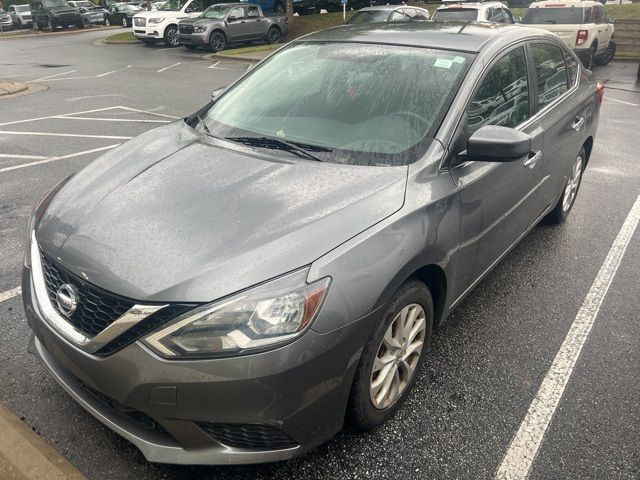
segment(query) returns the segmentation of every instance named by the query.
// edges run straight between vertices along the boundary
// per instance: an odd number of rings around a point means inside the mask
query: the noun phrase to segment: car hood
[[[54,198],[36,229],[36,237],[42,251],[75,274],[108,291],[141,301],[211,301],[311,263],[332,249],[400,209],[404,202],[408,167],[364,167],[293,159],[283,152],[284,161],[266,158],[245,147],[229,149],[209,142],[181,121],[146,133],[98,159],[72,178]]]
[[[216,23],[220,24],[225,22],[223,21],[225,20],[211,19],[198,17],[190,19],[182,20],[181,19],[180,24],[199,25],[207,26]]]

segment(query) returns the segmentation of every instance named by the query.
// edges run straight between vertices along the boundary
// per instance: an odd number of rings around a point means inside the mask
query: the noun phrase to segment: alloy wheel
[[[563,200],[562,207],[564,212],[567,212],[572,206],[577,194],[578,189],[580,184],[583,166],[583,159],[580,154],[576,159],[572,168],[571,175],[567,182],[563,195]]]
[[[225,49],[225,41],[224,36],[220,33],[217,32],[212,35],[210,43],[211,49],[212,51],[217,52]]]
[[[268,43],[273,44],[277,43],[279,41],[280,37],[280,33],[276,28],[272,28],[269,32],[269,34]]]
[[[395,317],[387,329],[378,350],[373,365],[370,382],[370,398],[374,407],[378,409],[386,409],[395,403],[409,384],[420,359],[426,336],[426,315],[423,307],[414,303],[403,308]]]
[[[179,42],[178,37],[178,33],[177,28],[173,27],[170,27],[166,33],[170,46],[174,47],[178,46]]]

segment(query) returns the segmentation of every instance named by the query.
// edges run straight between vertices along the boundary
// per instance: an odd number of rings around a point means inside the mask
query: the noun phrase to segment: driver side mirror
[[[531,137],[524,133],[514,129],[500,126],[490,125],[486,125],[478,130],[469,138],[467,146],[467,159],[473,161],[496,162],[509,162],[518,160],[528,155],[531,151]]]

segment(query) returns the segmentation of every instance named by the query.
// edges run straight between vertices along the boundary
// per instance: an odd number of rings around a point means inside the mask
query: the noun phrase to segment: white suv
[[[501,2],[465,2],[447,3],[438,7],[432,17],[432,20],[439,21],[469,21],[492,22],[514,24],[514,18],[508,7]]]
[[[592,69],[594,63],[606,66],[613,58],[616,50],[613,21],[606,17],[603,5],[597,1],[548,1],[533,2],[529,7],[524,20],[525,24],[550,31],[556,34],[576,53],[587,69]]]
[[[171,47],[175,47],[179,45],[178,38],[178,22],[183,19],[197,17],[203,12],[203,0],[169,0],[156,10],[150,11],[142,11],[134,15],[133,20],[133,32],[136,37],[147,44],[154,44],[158,40],[163,40],[166,45]]]

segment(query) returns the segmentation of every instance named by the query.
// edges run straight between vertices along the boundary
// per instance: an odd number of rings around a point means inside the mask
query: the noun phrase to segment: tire
[[[125,28],[128,26],[127,18],[126,17],[122,17],[122,27]]]
[[[593,69],[596,49],[596,47],[592,45],[590,48],[586,58],[585,59],[584,63],[583,63],[586,69],[591,70]]]
[[[55,24],[51,19],[52,18],[47,18],[47,28],[52,32],[56,29],[56,25]]]
[[[276,27],[272,27],[268,30],[267,37],[267,43],[271,44],[275,44],[279,42],[281,37],[281,33],[279,29]]]
[[[87,20],[78,22],[77,27],[77,28],[82,29],[84,29],[86,25],[85,24],[84,22],[86,21]]]
[[[189,50],[196,50],[198,48],[197,45],[183,45]]]
[[[640,64],[638,65],[637,78],[640,79]]]
[[[603,66],[609,64],[614,57],[616,52],[616,42],[612,39],[609,43],[605,52],[594,58],[594,60],[597,65],[601,65]]]
[[[178,38],[178,31],[177,26],[173,25],[169,25],[165,30],[163,38],[165,45],[169,47],[176,47],[179,45]]]
[[[274,12],[278,14],[282,14],[285,13],[286,10],[285,5],[281,2],[276,2],[274,5]]]
[[[567,218],[572,209],[580,187],[581,181],[585,166],[586,160],[586,153],[583,147],[573,162],[569,176],[558,201],[551,212],[547,215],[546,219],[548,223],[555,224],[563,223]]]
[[[433,301],[428,288],[422,283],[416,280],[409,280],[400,287],[389,300],[383,310],[382,318],[365,345],[356,371],[351,391],[346,418],[349,423],[361,429],[371,429],[381,424],[394,415],[406,398],[417,378],[424,362],[426,349],[432,333],[434,312]],[[411,345],[416,345],[421,336],[422,345],[420,351],[406,356],[407,344],[402,346],[395,340],[398,330],[398,322],[402,321],[403,311],[407,321],[414,312],[418,315],[414,322],[422,317],[422,326]],[[390,386],[385,387],[384,374],[386,369],[388,379],[391,374]],[[375,363],[383,367],[374,373]],[[408,368],[407,364],[411,365],[412,371]],[[388,359],[381,362],[379,358]],[[413,330],[418,324],[414,323]],[[393,344],[398,346],[388,347]]]
[[[105,18],[105,26],[110,28],[111,24],[110,18]]]
[[[209,41],[209,49],[213,52],[218,52],[223,50],[226,48],[227,42],[226,36],[220,31],[215,31],[211,33]]]
[[[89,22],[86,17],[83,20],[82,24],[83,26],[79,28],[81,28],[89,27]]]
[[[39,22],[35,22],[34,20],[34,24],[35,30],[40,31],[42,31],[43,27],[42,26]]]

